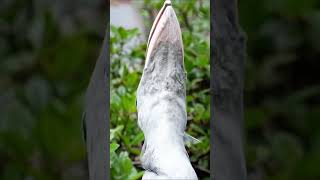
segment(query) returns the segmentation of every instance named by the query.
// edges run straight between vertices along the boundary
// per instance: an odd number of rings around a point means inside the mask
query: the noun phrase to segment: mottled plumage
[[[146,171],[143,177],[144,180],[149,179],[173,179],[194,180],[198,178],[191,164],[184,145],[184,133],[187,121],[186,104],[185,100],[186,98],[186,74],[184,69],[183,54],[183,47],[180,27],[175,13],[171,5],[171,2],[167,0],[158,15],[151,30],[148,42],[148,47],[146,60],[144,69],[137,92],[138,124],[144,133],[145,137],[141,158],[142,164]]]

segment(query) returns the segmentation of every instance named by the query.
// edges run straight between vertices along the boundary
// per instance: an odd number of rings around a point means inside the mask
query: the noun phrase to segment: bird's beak
[[[157,15],[155,20],[152,26],[149,36],[148,40],[148,44],[147,44],[149,47],[150,40],[153,35],[156,28],[167,6],[171,6],[171,1],[165,1],[164,5],[162,7]]]
[[[182,97],[185,96],[185,74],[183,56],[183,48],[181,32],[179,23],[176,15],[171,5],[171,1],[167,0],[164,4],[156,18],[154,22],[149,36],[148,43],[146,59],[144,68],[142,76],[138,87],[137,96],[137,108],[139,109],[140,105],[148,95],[155,94],[163,90],[180,93]]]
[[[148,40],[147,49],[145,68],[149,66],[149,61],[157,50],[161,48],[161,44],[167,43],[171,43],[172,45],[176,47],[175,50],[180,51],[176,53],[181,53],[183,59],[183,47],[180,26],[177,17],[172,7],[171,1],[170,0],[166,0],[163,6],[156,17],[151,29]]]

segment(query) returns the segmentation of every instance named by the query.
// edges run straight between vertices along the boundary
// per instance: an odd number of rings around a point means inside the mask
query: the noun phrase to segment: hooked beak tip
[[[164,4],[172,5],[171,4],[171,0],[166,0]]]

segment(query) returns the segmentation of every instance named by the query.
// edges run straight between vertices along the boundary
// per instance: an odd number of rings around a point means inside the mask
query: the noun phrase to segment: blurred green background
[[[88,174],[85,145],[82,136],[82,126],[83,98],[94,66],[99,53],[106,25],[106,2],[99,0],[84,1],[60,0],[55,1],[47,0],[0,0],[0,7],[0,180],[7,180],[88,180]]]
[[[319,163],[320,158],[320,79],[318,74],[320,65],[319,59],[320,51],[320,1],[314,0],[264,0],[260,1],[250,0],[240,0],[239,7],[241,24],[247,35],[247,50],[245,88],[244,98],[245,102],[246,154],[249,179],[292,180],[306,179],[311,180],[320,179]]]
[[[65,0],[1,0],[0,5],[0,180],[27,180],[88,179],[85,150],[85,146],[82,139],[81,121],[83,97],[99,52],[106,26],[106,1],[102,0],[79,1]],[[318,74],[320,49],[320,2],[316,0],[239,0],[239,10],[241,26],[247,35],[247,48],[245,90],[245,113],[246,151],[248,180],[289,180],[302,179],[315,180],[320,179],[318,164],[320,160],[320,79]],[[113,54],[111,68],[111,126],[110,139],[111,170],[113,179],[139,179],[141,172],[138,156],[143,136],[135,124],[136,118],[134,102],[136,86],[141,74],[146,45],[142,43],[126,53],[121,51],[124,42],[137,36],[140,31],[112,27],[111,32],[111,50]],[[209,61],[208,57],[209,45],[206,34],[209,26],[208,3],[204,0],[176,1],[175,9],[183,30],[186,67],[188,74],[188,118],[192,119],[188,124],[188,132],[203,141],[188,148],[191,160],[201,178],[208,177],[209,149],[206,149],[209,139],[209,119],[210,115],[208,94],[209,80]],[[138,0],[142,8],[141,13],[145,18],[146,31],[150,29],[152,21],[150,14],[155,15],[162,3],[160,0]],[[122,127],[118,122],[125,122]]]

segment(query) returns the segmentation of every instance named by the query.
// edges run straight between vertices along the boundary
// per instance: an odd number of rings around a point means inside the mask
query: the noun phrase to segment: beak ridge
[[[151,57],[160,45],[162,43],[170,43],[179,48],[183,55],[183,48],[181,32],[180,26],[176,15],[173,8],[170,0],[166,0],[163,6],[159,12],[154,22],[149,35],[147,49],[145,68],[147,67],[151,58]]]

